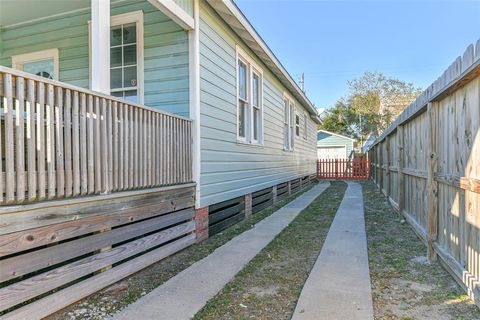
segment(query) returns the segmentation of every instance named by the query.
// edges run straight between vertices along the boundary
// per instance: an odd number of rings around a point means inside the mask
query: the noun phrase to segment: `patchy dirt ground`
[[[241,233],[251,228],[259,221],[270,215],[278,209],[308,190],[308,188],[296,194],[295,194],[273,206],[257,213],[248,219],[242,221],[222,232],[199,244],[194,245],[163,260],[158,262],[143,270],[69,307],[54,314],[47,318],[51,320],[89,320],[104,319],[133,302],[162,284],[175,275],[188,267],[197,261],[205,257],[222,245]]]
[[[343,197],[347,185],[342,182],[333,182],[331,186],[326,190],[268,245],[215,297],[193,318],[197,320],[204,319],[290,319],[304,284],[320,252],[332,221]]]
[[[375,319],[427,320],[469,320],[480,319],[480,311],[457,284],[439,262],[429,263],[425,256],[426,248],[410,227],[393,209],[371,182],[364,182],[363,187],[367,236],[370,268],[374,306]]]

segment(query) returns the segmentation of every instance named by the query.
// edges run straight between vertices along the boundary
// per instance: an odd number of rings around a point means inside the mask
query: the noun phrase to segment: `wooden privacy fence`
[[[185,183],[192,181],[191,120],[105,95],[0,66],[0,160],[0,205],[77,196]]]
[[[323,159],[317,161],[317,178],[325,180],[368,180],[370,176],[370,165],[368,160],[350,159]]]
[[[426,90],[413,104],[409,106],[379,138],[369,152],[373,169],[372,173],[376,183],[392,204],[403,215],[426,245],[429,258],[434,259],[438,255],[445,266],[479,306],[480,304],[479,282],[480,278],[480,39],[476,45],[476,49],[470,44],[462,58],[458,58],[439,79]]]

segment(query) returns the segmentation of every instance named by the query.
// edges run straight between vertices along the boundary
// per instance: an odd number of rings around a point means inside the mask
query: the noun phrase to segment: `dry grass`
[[[320,252],[332,221],[343,197],[347,185],[342,182],[333,182],[331,186],[298,215],[296,219],[287,227],[268,245],[215,297],[195,316],[195,320],[212,319],[290,319],[304,284]]]
[[[448,273],[438,262],[430,264],[425,258],[426,248],[406,222],[393,209],[371,182],[364,182],[363,188],[370,269],[372,284],[375,319],[400,319],[405,320],[409,319],[462,320],[480,319],[480,311],[465,294]]]

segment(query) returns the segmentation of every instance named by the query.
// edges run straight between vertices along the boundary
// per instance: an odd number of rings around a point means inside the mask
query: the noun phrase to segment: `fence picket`
[[[16,156],[16,199],[17,203],[23,202],[25,198],[25,169],[24,162],[25,158],[24,153],[25,144],[24,135],[24,123],[25,103],[25,99],[24,95],[25,91],[25,82],[23,78],[17,76],[16,81],[16,89],[15,112],[15,132],[16,140],[15,144]]]
[[[33,80],[29,79],[27,83],[27,138],[27,155],[28,159],[27,161],[28,183],[28,200],[33,202],[36,198],[37,194],[37,181],[35,164],[36,152],[35,144],[36,142],[35,119],[35,83]],[[2,192],[0,188],[0,200],[1,202]],[[0,160],[1,158],[1,151],[0,153]],[[1,166],[0,171],[1,173]],[[1,141],[1,135],[0,138]]]

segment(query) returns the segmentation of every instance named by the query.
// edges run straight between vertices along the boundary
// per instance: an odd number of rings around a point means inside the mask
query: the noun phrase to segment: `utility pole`
[[[305,85],[304,74],[302,71],[300,78],[300,83],[301,89],[304,93],[305,91]]]

